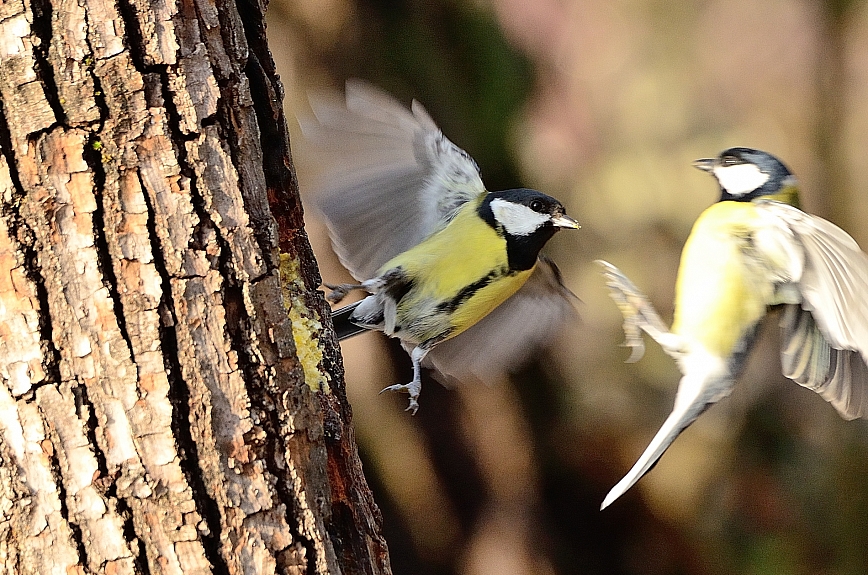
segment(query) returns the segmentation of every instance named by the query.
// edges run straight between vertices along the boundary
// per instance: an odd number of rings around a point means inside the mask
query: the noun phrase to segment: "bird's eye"
[[[539,212],[543,212],[544,208],[544,203],[540,200],[534,200],[530,203],[529,207],[534,211]]]
[[[726,156],[722,158],[721,163],[722,166],[732,166],[737,164],[738,163],[738,159],[736,157],[732,156]]]

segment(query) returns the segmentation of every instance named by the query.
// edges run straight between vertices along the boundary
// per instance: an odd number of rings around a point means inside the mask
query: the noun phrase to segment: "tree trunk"
[[[391,573],[378,513],[361,471],[344,393],[342,368],[303,224],[281,103],[282,90],[264,39],[264,6],[242,0],[191,0],[176,4],[159,0],[0,0],[0,366],[0,565],[3,573],[233,573]]]
[[[849,179],[849,161],[847,151],[846,131],[848,119],[848,53],[847,35],[859,4],[853,0],[822,0],[814,5],[817,12],[815,71],[816,91],[814,149],[817,162],[817,169],[812,188],[820,192],[815,195],[816,213],[851,231],[861,228],[861,223],[855,216],[858,212],[852,209],[853,201],[848,196],[853,187]]]

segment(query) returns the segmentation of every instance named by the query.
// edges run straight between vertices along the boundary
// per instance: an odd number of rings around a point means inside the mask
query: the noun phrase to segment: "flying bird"
[[[784,376],[816,392],[835,407],[843,418],[850,420],[868,415],[868,257],[848,234],[830,222],[800,210],[797,179],[779,159],[761,150],[739,147],[727,149],[716,158],[696,160],[694,166],[714,176],[721,190],[720,200],[700,214],[683,248],[676,286],[674,322],[668,330],[646,297],[614,265],[600,260],[610,293],[623,314],[626,343],[634,351],[628,361],[638,360],[643,353],[642,330],[655,340],[678,364],[682,375],[671,414],[627,475],[609,493],[600,507],[606,508],[648,472],[681,432],[714,403],[729,395],[755,341],[759,324],[771,306],[783,306],[781,363]]]
[[[344,103],[312,99],[313,120],[302,123],[303,134],[313,144],[338,156],[317,187],[317,202],[327,224],[334,250],[358,284],[328,285],[330,302],[336,303],[352,290],[362,290],[370,294],[358,303],[335,311],[333,317],[339,337],[347,337],[373,329],[399,339],[413,361],[413,381],[389,386],[383,390],[408,392],[410,412],[417,412],[423,362],[448,377],[460,380],[470,377],[485,380],[519,365],[556,332],[563,322],[575,316],[572,294],[563,284],[555,264],[540,255],[540,250],[560,228],[579,229],[559,201],[538,191],[522,188],[491,192],[485,189],[476,162],[464,151],[445,137],[418,101],[408,109],[388,95],[361,81],[348,81]]]

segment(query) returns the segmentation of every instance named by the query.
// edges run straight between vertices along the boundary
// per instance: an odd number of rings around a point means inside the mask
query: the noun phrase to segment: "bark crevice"
[[[62,105],[59,89],[55,81],[54,70],[49,60],[48,54],[52,38],[52,21],[53,7],[50,0],[31,0],[30,4],[33,16],[31,28],[39,42],[34,44],[33,51],[35,72],[43,88],[44,94],[53,112],[57,123],[67,126],[67,117]]]
[[[13,186],[13,193],[8,202],[3,202],[2,213],[7,225],[8,235],[15,249],[21,256],[20,262],[27,278],[33,285],[38,306],[38,328],[40,336],[40,346],[46,378],[41,382],[37,382],[28,393],[32,394],[35,388],[46,383],[57,384],[61,381],[60,364],[60,352],[54,342],[52,321],[50,316],[48,291],[39,262],[35,233],[20,213],[20,209],[26,192],[17,169],[11,133],[8,126],[4,103],[0,100],[0,152],[4,156]]]
[[[87,387],[76,382],[71,382],[70,388],[73,395],[77,417],[82,421],[85,433],[97,463],[97,467],[100,477],[109,477],[109,472],[105,453],[100,449],[97,442],[96,431],[98,424],[94,407],[88,395]],[[109,490],[103,490],[107,496]]]
[[[144,539],[136,533],[132,509],[124,498],[117,497],[116,490],[116,486],[113,482],[109,489],[106,493],[106,497],[114,501],[116,505],[116,510],[118,514],[123,520],[123,532],[133,554],[133,559],[137,574],[142,575],[151,575],[150,565],[147,558],[147,549]]]
[[[117,11],[124,24],[124,33],[122,36],[122,41],[127,53],[129,54],[136,71],[143,75],[157,71],[156,68],[162,67],[157,65],[150,65],[145,62],[145,55],[147,54],[146,43],[144,40],[137,15],[136,8],[130,0],[116,0]]]
[[[88,76],[93,83],[93,91],[91,95],[99,113],[97,124],[92,132],[99,135],[102,131],[106,121],[109,117],[110,113],[109,107],[107,103],[101,80],[95,69],[95,51],[91,39],[90,32],[84,36],[84,42],[90,55],[85,58],[85,68]],[[90,31],[90,19],[88,13],[85,11],[84,18],[86,28]]]
[[[189,384],[184,378],[179,356],[179,348],[175,327],[177,320],[175,316],[175,304],[171,288],[171,277],[163,255],[163,248],[156,226],[154,207],[149,193],[144,193],[143,197],[148,214],[147,227],[156,269],[160,277],[163,288],[159,305],[161,321],[159,338],[164,365],[169,383],[169,399],[172,406],[171,428],[176,441],[179,463],[196,504],[196,509],[208,528],[199,530],[205,555],[213,567],[215,573],[228,573],[228,566],[220,553],[221,541],[221,513],[217,501],[210,495],[202,477],[197,445],[192,436],[190,417],[190,397]],[[147,190],[145,183],[139,174],[141,189]]]
[[[280,405],[279,390],[269,389],[258,365],[247,351],[244,335],[250,328],[250,319],[245,310],[240,288],[227,285],[225,289],[225,300],[227,304],[227,328],[233,348],[238,353],[238,364],[250,389],[251,415],[257,426],[248,435],[258,432],[257,427],[263,432],[265,440],[258,446],[258,457],[265,465],[266,470],[274,479],[274,485],[278,498],[284,505],[284,518],[294,541],[305,549],[306,571],[309,575],[316,575],[316,544],[299,529],[293,518],[302,515],[290,485],[280,479],[285,473],[284,452],[288,449],[282,431],[282,424],[276,408]],[[256,441],[250,436],[247,444],[256,445]]]
[[[112,256],[107,236],[105,215],[106,209],[104,195],[105,190],[106,174],[102,164],[101,147],[100,141],[94,134],[90,134],[84,145],[83,158],[87,164],[93,176],[93,190],[96,208],[92,213],[94,240],[97,256],[97,262],[102,282],[108,293],[114,307],[117,324],[120,334],[128,349],[132,363],[136,363],[135,350],[127,326],[123,302],[118,289],[119,283],[112,262]]]
[[[60,515],[65,521],[70,531],[70,539],[77,552],[80,566],[85,573],[89,571],[87,567],[89,565],[88,556],[83,533],[80,525],[76,522],[76,518],[70,511],[67,502],[67,489],[63,477],[58,453],[57,449],[52,451],[48,458],[50,466],[50,470],[57,488],[57,493],[60,507],[59,511]],[[56,437],[57,433],[52,429],[48,432],[52,436],[54,445],[58,445],[60,442]],[[43,413],[47,419],[48,416]]]

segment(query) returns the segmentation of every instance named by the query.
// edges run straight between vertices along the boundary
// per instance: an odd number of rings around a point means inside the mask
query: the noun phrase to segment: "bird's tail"
[[[369,330],[352,322],[349,319],[362,300],[333,311],[331,315],[335,331],[339,340],[344,340]]]
[[[651,470],[675,439],[711,405],[730,393],[734,381],[726,375],[709,377],[707,373],[701,374],[688,374],[683,377],[680,383],[673,410],[641,456],[630,470],[609,492],[601,505],[601,509],[605,509]]]

